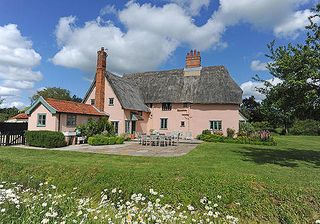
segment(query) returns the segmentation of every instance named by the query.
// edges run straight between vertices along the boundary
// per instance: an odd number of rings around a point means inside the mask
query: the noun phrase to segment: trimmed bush
[[[245,136],[239,136],[236,138],[229,138],[227,137],[214,134],[202,134],[198,136],[198,140],[199,139],[206,142],[219,142],[230,143],[245,144],[264,145],[275,145],[277,144],[275,140],[271,137],[270,137],[267,139],[262,139],[258,136],[253,136],[249,137]]]
[[[53,148],[62,147],[66,145],[65,137],[63,133],[62,132],[48,131],[26,131],[25,134],[26,139],[26,143],[31,146],[41,147],[46,148]]]
[[[320,135],[320,121],[312,120],[299,120],[301,121],[296,121],[293,126],[290,130],[290,133],[294,135]]]
[[[96,136],[89,137],[88,140],[88,144],[91,145],[110,145],[119,144],[123,144],[125,139],[123,137],[119,136],[113,137],[109,137],[102,135],[94,135]]]

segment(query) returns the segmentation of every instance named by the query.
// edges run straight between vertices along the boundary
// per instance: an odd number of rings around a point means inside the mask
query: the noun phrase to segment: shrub
[[[252,134],[250,133],[253,133],[255,129],[254,128],[250,123],[246,122],[241,122],[240,125],[238,136],[248,136]]]
[[[123,144],[124,142],[124,138],[120,136],[113,137],[109,137],[101,135],[96,135],[88,138],[88,144],[93,145],[106,145]]]
[[[121,137],[125,140],[123,141],[131,141],[131,139],[130,134],[129,134],[124,133],[119,136]]]
[[[202,131],[202,134],[206,135],[207,134],[211,134],[211,131],[207,129],[206,129]]]
[[[229,138],[233,138],[235,134],[235,130],[230,128],[227,128],[227,137]]]
[[[320,135],[320,121],[312,120],[299,120],[294,123],[292,128],[290,129],[290,133],[294,135]]]
[[[26,143],[31,146],[41,147],[48,148],[54,148],[66,146],[65,137],[62,132],[48,131],[26,131],[25,135],[26,139]]]
[[[109,122],[107,118],[100,118],[97,120],[89,119],[87,123],[85,124],[78,125],[76,129],[77,129],[77,132],[79,132],[81,136],[91,137],[92,136],[103,133],[104,135],[113,136],[114,134],[114,130],[113,125]]]
[[[202,134],[198,136],[198,139],[208,142],[219,142],[230,143],[247,144],[266,145],[276,145],[276,141],[270,136],[267,137],[269,138],[260,138],[260,135],[246,136],[239,136],[236,138],[230,138],[223,136],[212,134]]]
[[[263,122],[253,122],[252,125],[253,126],[255,131],[259,131],[263,130],[274,131],[274,129],[270,123],[265,121],[261,121]]]

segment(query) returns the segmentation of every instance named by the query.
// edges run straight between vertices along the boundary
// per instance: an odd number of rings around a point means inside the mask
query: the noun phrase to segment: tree
[[[71,98],[70,92],[69,90],[61,88],[55,87],[49,87],[42,90],[37,91],[37,93],[32,96],[31,99],[31,103],[35,102],[41,95],[44,98],[51,98],[63,100],[68,100],[77,102],[81,102],[83,100],[75,95],[74,94]]]
[[[0,122],[2,122],[7,120],[11,117],[12,117],[18,114],[19,113],[19,109],[15,108],[17,107],[14,107],[10,108],[0,108]]]
[[[263,116],[261,112],[261,105],[260,103],[256,101],[254,96],[251,96],[248,98],[243,99],[240,109],[242,114],[247,117],[249,122],[258,122],[263,121]]]
[[[303,44],[299,44],[295,45],[291,44],[284,46],[275,47],[275,41],[272,41],[268,46],[270,54],[266,56],[272,60],[267,66],[271,75],[281,80],[281,83],[274,86],[269,82],[258,78],[259,80],[264,81],[265,87],[258,90],[265,94],[266,98],[262,103],[263,112],[270,121],[283,125],[286,131],[295,119],[305,120],[306,119],[313,119],[320,120],[320,30],[317,21],[320,17],[320,4],[319,4],[313,9],[314,15],[309,17],[310,25],[306,26],[307,32],[306,39]]]

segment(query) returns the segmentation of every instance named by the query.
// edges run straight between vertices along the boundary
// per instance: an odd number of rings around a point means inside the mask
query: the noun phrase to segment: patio
[[[140,145],[138,141],[133,141],[129,142],[125,142],[124,144],[118,145],[91,146],[87,144],[74,145],[70,145],[65,147],[60,148],[50,149],[48,150],[72,151],[91,153],[109,154],[118,155],[142,156],[161,157],[173,157],[185,155],[195,148],[200,142],[197,141],[193,142],[178,142],[180,143],[173,146],[162,147],[164,146],[144,146]],[[27,148],[31,149],[44,150],[43,148],[27,146],[23,145],[12,146],[12,147]]]

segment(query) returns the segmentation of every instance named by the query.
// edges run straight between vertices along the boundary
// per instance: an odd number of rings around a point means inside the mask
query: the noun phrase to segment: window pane
[[[38,114],[38,119],[37,124],[40,126],[45,126],[46,124],[46,115],[44,114]]]
[[[109,98],[109,105],[114,105],[114,98]]]
[[[76,115],[67,115],[67,126],[75,126],[76,124]]]
[[[163,129],[167,129],[167,120],[169,119],[165,118],[161,118],[160,121],[160,128]]]
[[[172,104],[170,103],[162,103],[162,109],[163,111],[167,111],[172,109]]]
[[[125,133],[130,133],[130,121],[126,120],[128,121],[125,121]]]

